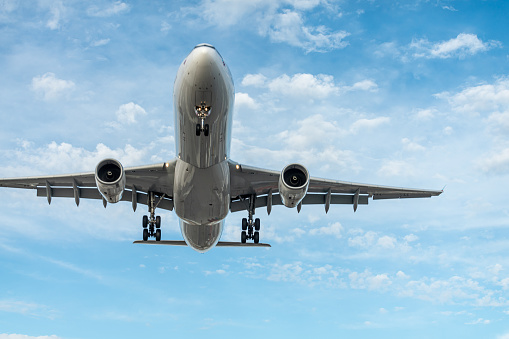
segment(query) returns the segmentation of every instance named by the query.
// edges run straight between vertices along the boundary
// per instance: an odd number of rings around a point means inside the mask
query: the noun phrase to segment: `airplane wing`
[[[300,210],[300,205],[315,204],[323,204],[327,213],[330,204],[352,204],[355,212],[358,205],[367,205],[369,197],[375,200],[382,199],[422,198],[440,195],[444,191],[438,190],[430,190],[403,188],[357,183],[310,177],[307,194],[297,208]],[[248,200],[250,196],[255,196],[255,208],[267,207],[268,213],[273,205],[283,205],[278,190],[278,184],[280,172],[247,166],[230,161],[230,174],[232,202],[231,207],[232,212],[247,210],[249,206]]]
[[[170,162],[152,165],[124,168],[126,179],[125,191],[122,195],[121,201],[130,201],[135,211],[138,203],[146,205],[148,200],[148,192],[154,192],[159,198],[158,208],[169,210],[173,210],[173,182],[176,160]],[[47,197],[49,204],[53,197],[57,197],[74,198],[78,206],[80,199],[101,199],[106,208],[106,201],[97,189],[95,179],[95,172],[88,172],[82,173],[49,176],[31,177],[25,177],[6,179],[0,179],[0,187],[22,188],[27,189],[33,189],[37,191],[37,196]]]

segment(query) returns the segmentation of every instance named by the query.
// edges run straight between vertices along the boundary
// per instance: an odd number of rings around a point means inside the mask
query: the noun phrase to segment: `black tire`
[[[149,233],[147,228],[143,229],[143,241],[147,241],[148,239],[148,237]]]
[[[156,228],[159,229],[161,225],[161,218],[160,216],[156,216]]]
[[[259,243],[259,232],[255,232],[254,235],[254,243],[257,244]]]
[[[157,229],[155,235],[156,241],[160,241],[161,239],[161,229]]]
[[[242,221],[242,229],[243,231],[247,230],[247,223],[248,225],[247,220],[247,218],[243,218]]]
[[[241,234],[241,243],[246,243],[247,236],[245,231],[242,231]]]
[[[197,124],[196,127],[196,136],[200,136],[201,132],[201,128],[200,124]]]
[[[143,228],[147,228],[148,224],[148,216],[144,215],[142,221]]]
[[[204,127],[204,135],[207,136],[209,135],[209,126],[207,123]]]
[[[258,218],[256,218],[254,223],[254,227],[256,231],[259,231],[260,229],[260,219]]]

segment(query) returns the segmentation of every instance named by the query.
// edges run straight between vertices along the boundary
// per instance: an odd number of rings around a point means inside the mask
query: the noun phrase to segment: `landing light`
[[[236,167],[237,171],[238,170],[240,169],[240,165],[237,164]]]
[[[165,163],[165,167],[168,168],[169,167],[169,163]]]

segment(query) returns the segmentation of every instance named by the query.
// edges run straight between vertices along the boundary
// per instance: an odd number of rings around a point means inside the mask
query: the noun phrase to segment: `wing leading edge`
[[[173,210],[173,182],[176,160],[170,162],[159,164],[125,168],[126,184],[124,192],[120,201],[131,201],[134,211],[138,203],[148,205],[148,192],[155,192],[159,197],[158,208],[169,210]],[[88,172],[63,175],[32,177],[24,177],[8,179],[0,179],[0,187],[4,187],[30,189],[36,190],[38,196],[47,198],[50,204],[53,197],[74,198],[78,206],[80,199],[95,199],[102,200],[106,207],[106,201],[102,196],[96,187],[95,176],[95,172]]]
[[[374,200],[385,199],[426,198],[439,195],[444,191],[440,190],[415,189],[356,183],[311,177],[306,195],[297,208],[300,210],[300,205],[323,204],[327,213],[330,204],[352,204],[355,211],[358,205],[367,205],[370,197]],[[250,197],[255,196],[254,208],[267,207],[269,213],[272,206],[283,204],[278,191],[279,172],[242,165],[234,162],[230,162],[231,190],[232,201],[231,206],[231,212],[248,210]]]

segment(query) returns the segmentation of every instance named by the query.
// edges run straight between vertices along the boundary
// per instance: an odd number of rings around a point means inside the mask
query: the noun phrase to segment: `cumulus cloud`
[[[330,31],[327,27],[322,25],[318,26],[309,26],[305,25],[302,15],[297,11],[283,10],[283,12],[275,14],[270,25],[264,33],[269,36],[272,41],[277,42],[284,42],[290,45],[304,49],[307,52],[323,52],[336,49],[340,49],[345,47],[349,44],[343,40],[350,34],[343,30],[334,32]]]
[[[73,90],[75,86],[74,82],[57,78],[55,74],[47,71],[44,75],[35,77],[32,80],[31,89],[39,96],[48,101],[57,99]]]
[[[238,92],[236,93],[235,94],[235,106],[237,110],[240,109],[245,108],[254,109],[258,107],[258,106],[254,99],[249,96],[249,94],[245,93]]]
[[[479,165],[481,169],[485,172],[491,172],[500,174],[509,172],[509,148],[505,148],[497,152],[495,152],[489,156],[479,160]]]
[[[376,117],[378,118],[369,119],[363,118],[356,121],[350,126],[350,132],[354,133],[363,132],[367,130],[375,128],[381,125],[386,124],[390,122],[390,118],[388,117]]]
[[[457,93],[443,92],[435,95],[437,98],[447,100],[454,111],[477,114],[490,113],[509,113],[509,78],[503,77],[498,79],[492,84],[484,84],[468,87]]]
[[[10,176],[30,175],[54,173],[56,168],[62,173],[89,171],[93,170],[99,161],[106,158],[112,157],[117,159],[125,165],[137,165],[141,163],[147,152],[147,149],[137,149],[130,145],[126,145],[124,148],[112,149],[101,143],[96,146],[95,150],[90,151],[80,147],[75,147],[68,143],[61,143],[51,142],[50,144],[39,147],[34,147],[31,145],[24,149],[10,152],[7,156],[15,161],[10,163],[17,163],[16,167],[8,166],[1,169],[3,174]]]
[[[414,142],[407,138],[403,138],[401,141],[403,145],[405,150],[413,152],[423,151],[427,149],[423,146],[415,142]]]
[[[259,87],[264,86],[267,80],[267,76],[266,78],[263,74],[248,74],[246,75],[245,75],[241,83],[244,86],[254,86]]]
[[[267,84],[270,91],[297,98],[324,99],[332,94],[336,94],[339,92],[339,88],[334,83],[333,76],[329,75],[321,74],[316,75],[299,73],[294,75],[291,77],[285,74],[282,75],[272,80]]]
[[[226,28],[233,26],[242,26],[245,22],[250,24],[242,27],[249,29],[256,28],[259,35],[268,37],[272,41],[278,43],[285,43],[302,49],[308,52],[324,52],[346,47],[349,43],[343,40],[350,34],[343,30],[334,31],[323,25],[315,26],[307,24],[306,16],[308,11],[320,9],[322,2],[318,0],[295,0],[287,1],[255,0],[247,2],[243,2],[228,0],[211,0],[202,2],[197,8],[187,8],[185,12],[200,16],[200,20],[205,20],[211,24]],[[323,9],[331,11],[329,6]]]
[[[457,37],[446,41],[432,43],[426,39],[413,40],[409,47],[413,51],[413,57],[420,58],[420,57],[429,58],[440,58],[442,59],[456,57],[463,58],[469,55],[474,55],[481,52],[484,52],[501,45],[501,43],[497,41],[492,41],[484,42],[477,37],[477,35],[473,34],[460,33]]]
[[[92,6],[88,8],[87,13],[89,16],[100,17],[108,17],[128,12],[131,6],[121,1],[116,1],[113,3],[100,7],[96,6]]]
[[[356,289],[379,290],[383,290],[390,286],[392,283],[391,279],[389,278],[387,274],[381,274],[373,275],[369,270],[365,270],[363,273],[353,272],[349,274],[350,284],[351,288]]]
[[[140,106],[132,102],[128,103],[120,106],[116,112],[117,119],[120,123],[127,124],[131,124],[136,123],[136,117],[141,116],[147,115],[147,112]]]
[[[309,234],[314,235],[321,235],[334,236],[339,239],[342,237],[343,228],[341,224],[337,222],[322,227],[313,229],[309,231]]]

